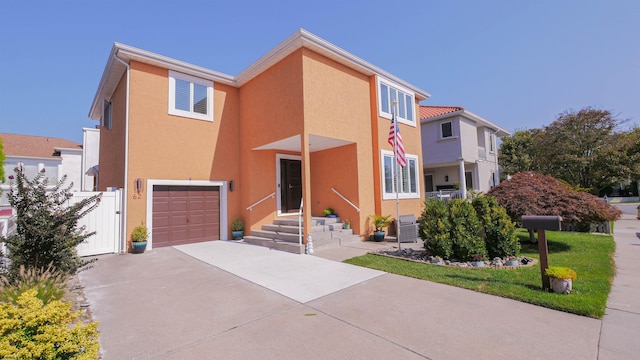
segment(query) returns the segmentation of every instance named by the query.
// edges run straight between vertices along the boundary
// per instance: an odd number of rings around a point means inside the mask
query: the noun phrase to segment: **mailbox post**
[[[542,286],[544,290],[550,290],[550,280],[545,271],[548,267],[548,248],[545,230],[550,230],[557,231],[561,230],[562,217],[558,216],[522,216],[522,226],[525,228],[538,231],[538,244],[540,259],[540,266],[542,282]]]

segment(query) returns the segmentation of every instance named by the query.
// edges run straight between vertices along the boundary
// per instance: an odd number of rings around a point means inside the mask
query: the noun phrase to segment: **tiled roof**
[[[4,154],[8,156],[18,156],[48,158],[56,158],[60,156],[54,156],[55,148],[82,149],[82,145],[71,141],[59,138],[25,135],[0,133],[0,138],[2,138]]]
[[[432,106],[420,105],[420,119],[423,119],[437,116],[461,110],[464,110],[464,108],[459,106]]]

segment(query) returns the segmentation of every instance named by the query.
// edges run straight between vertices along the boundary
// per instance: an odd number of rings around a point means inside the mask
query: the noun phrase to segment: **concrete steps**
[[[306,246],[299,244],[299,240],[298,218],[293,219],[278,219],[274,220],[273,224],[263,225],[260,230],[252,230],[250,235],[244,237],[244,242],[273,249],[299,254],[304,254]],[[353,234],[353,229],[343,229],[343,223],[341,223],[339,218],[324,218],[314,217],[312,220],[312,226],[311,233],[314,249],[341,246],[345,244],[360,241],[360,237]]]

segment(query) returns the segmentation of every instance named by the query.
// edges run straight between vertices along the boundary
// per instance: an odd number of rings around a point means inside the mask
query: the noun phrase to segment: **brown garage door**
[[[152,235],[153,247],[161,247],[185,244],[219,239],[220,229],[220,188],[213,186],[175,186],[153,185],[153,224]]]

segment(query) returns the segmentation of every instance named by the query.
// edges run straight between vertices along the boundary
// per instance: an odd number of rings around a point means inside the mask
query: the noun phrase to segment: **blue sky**
[[[640,123],[640,0],[572,1],[433,1],[324,0],[320,1],[191,1],[26,1],[0,0],[0,132],[59,137],[81,142],[83,127],[93,127],[98,123],[88,119],[88,113],[113,42],[119,42],[232,75],[236,75],[297,30],[303,28],[430,93],[432,97],[422,103],[429,105],[459,105],[509,130],[541,127],[550,123],[563,111],[588,106],[611,110],[621,118],[631,120],[627,125]]]

